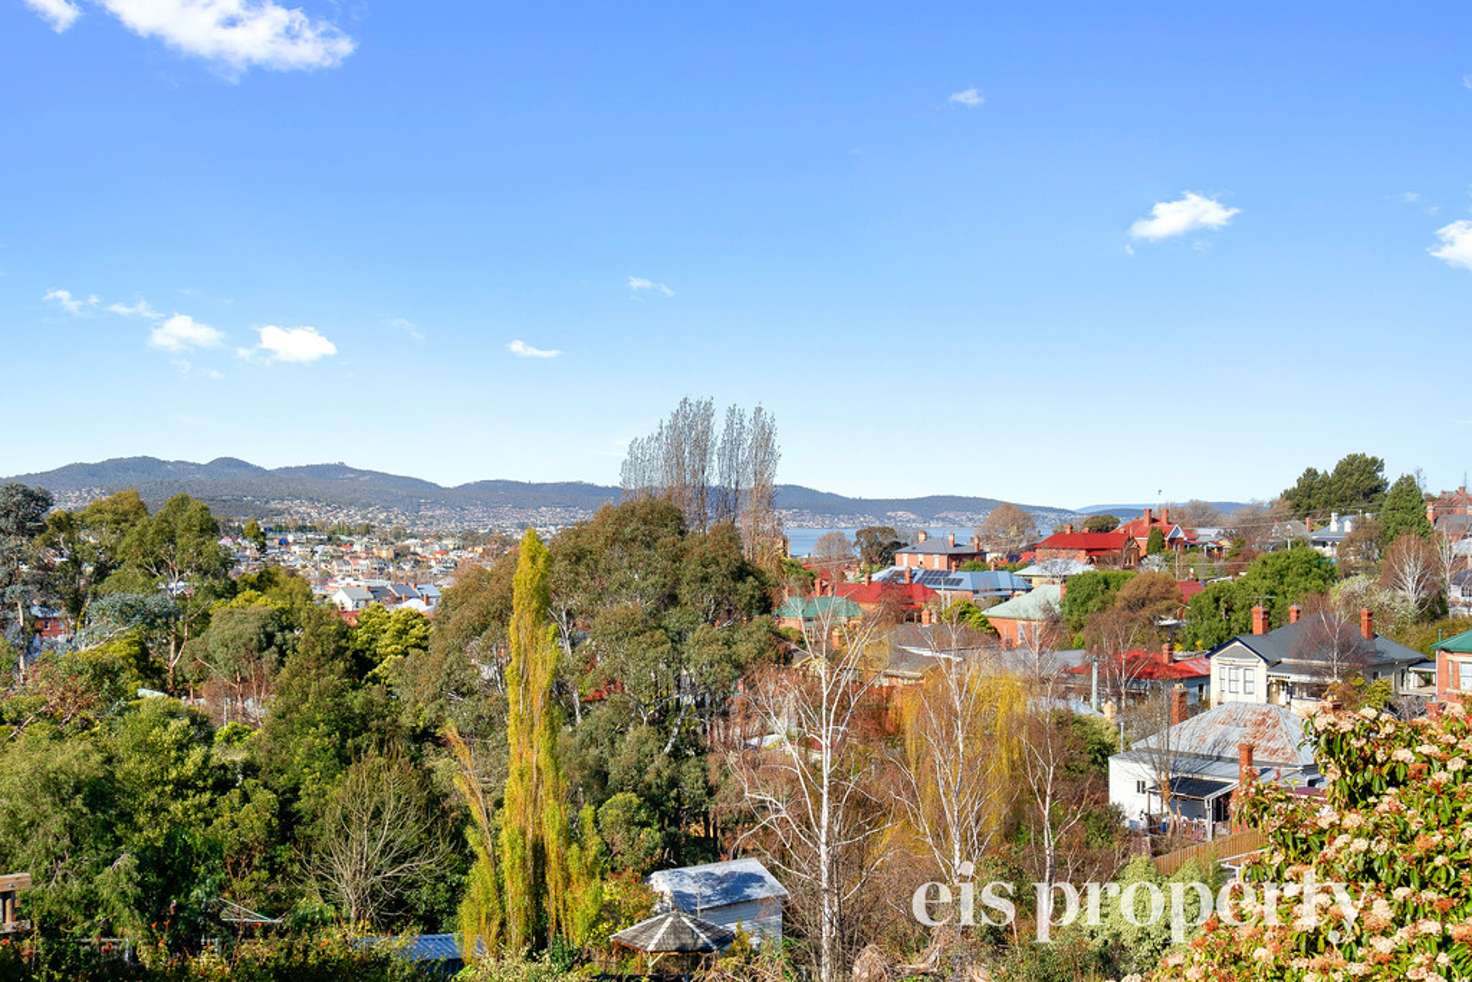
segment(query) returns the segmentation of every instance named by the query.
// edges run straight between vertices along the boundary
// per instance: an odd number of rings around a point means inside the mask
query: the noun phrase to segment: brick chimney
[[[1066,523],[1063,528],[1064,534],[1074,534],[1074,526],[1070,523]]]
[[[1295,604],[1289,606],[1288,613],[1288,621],[1291,625],[1299,622],[1301,614],[1301,609],[1299,605]]]
[[[1260,605],[1254,605],[1252,608],[1252,634],[1258,636],[1266,634],[1268,630],[1267,624],[1268,620],[1265,609]]]
[[[971,539],[971,546],[973,550],[979,553],[983,552],[980,536],[973,535]]]
[[[913,582],[913,569],[908,566],[904,568],[904,583],[909,584]]]
[[[1142,515],[1144,523],[1148,528],[1152,520],[1152,509],[1147,507],[1143,511]]]
[[[919,529],[917,533],[917,544],[922,544],[926,542],[928,538],[928,532],[924,529]]]
[[[1187,713],[1187,693],[1184,685],[1177,683],[1172,688],[1170,692],[1170,725],[1174,726],[1185,721]]]
[[[932,623],[932,612],[929,606],[921,609],[920,623],[924,626],[930,626]]]
[[[1067,580],[1065,576],[1059,584],[1059,600],[1060,604],[1066,596],[1067,586]]]
[[[873,581],[873,576],[872,572],[865,572],[864,583],[867,585],[871,585]]]
[[[1163,523],[1169,524],[1170,521],[1169,516],[1169,508],[1162,508],[1161,519]]]
[[[953,531],[948,536],[948,547],[954,548],[956,544],[956,537]]]
[[[1360,631],[1362,638],[1368,641],[1373,641],[1375,637],[1374,618],[1373,612],[1367,608],[1362,608],[1360,612]]]
[[[1172,663],[1174,659],[1174,647],[1172,642],[1167,641],[1161,645],[1158,658],[1161,664],[1168,665]]]
[[[1238,744],[1239,760],[1239,786],[1244,787],[1256,779],[1256,769],[1254,765],[1254,744],[1250,742],[1243,742]]]

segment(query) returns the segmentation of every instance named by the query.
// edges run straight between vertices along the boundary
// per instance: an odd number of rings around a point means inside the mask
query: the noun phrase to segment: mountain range
[[[438,521],[453,521],[457,515],[477,524],[491,514],[499,520],[514,520],[517,513],[526,513],[528,521],[534,521],[533,513],[588,514],[620,497],[619,488],[583,482],[527,482],[487,479],[448,488],[422,479],[356,468],[340,463],[265,468],[236,458],[220,457],[203,464],[142,456],[69,464],[50,471],[17,475],[4,479],[46,488],[61,500],[72,502],[133,487],[153,506],[177,493],[187,493],[228,514],[272,514],[284,503],[308,503],[332,509],[391,511],[410,518],[432,516]],[[910,498],[856,498],[796,485],[778,485],[775,500],[789,525],[936,524],[964,525],[977,521],[1001,501],[979,496],[938,495]],[[1042,505],[1027,505],[1043,529],[1085,510]]]

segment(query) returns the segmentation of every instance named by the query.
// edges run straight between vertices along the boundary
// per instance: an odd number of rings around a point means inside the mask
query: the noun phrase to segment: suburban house
[[[1319,529],[1309,529],[1308,534],[1309,545],[1317,551],[1330,558],[1336,558],[1340,543],[1353,529],[1360,516],[1344,515],[1334,512],[1325,526]]]
[[[1368,680],[1389,678],[1396,694],[1420,694],[1419,680],[1408,677],[1408,670],[1425,660],[1425,655],[1375,633],[1372,611],[1361,610],[1358,625],[1323,614],[1304,615],[1296,605],[1289,609],[1289,624],[1269,631],[1266,612],[1260,605],[1252,609],[1252,632],[1234,637],[1208,653],[1212,672],[1210,687],[1212,704],[1241,703],[1271,704],[1301,710],[1322,700],[1325,688],[1334,681],[1358,674]]]
[[[1427,519],[1435,527],[1440,527],[1438,523],[1443,516],[1472,516],[1472,495],[1464,485],[1453,491],[1443,492],[1427,503]]]
[[[1109,758],[1109,793],[1111,803],[1118,807],[1132,827],[1157,827],[1166,816],[1199,839],[1213,839],[1227,830],[1232,792],[1247,781],[1270,780],[1296,787],[1316,787],[1321,783],[1311,748],[1304,746],[1303,720],[1283,706],[1237,702],[1223,704],[1186,720],[1183,693],[1172,699],[1172,725]]]
[[[925,608],[936,606],[940,595],[917,582],[842,582],[833,584],[832,588],[837,596],[850,600],[857,604],[864,614],[896,621],[919,621]]]
[[[1453,574],[1450,581],[1447,599],[1450,612],[1454,614],[1463,614],[1472,613],[1472,569],[1463,569]]]
[[[983,607],[994,601],[1009,599],[1031,589],[1031,584],[1024,578],[1015,573],[1003,570],[967,571],[921,570],[917,572],[906,567],[893,566],[874,575],[875,582],[904,582],[907,575],[911,577],[911,581],[936,592],[945,605],[960,600],[970,600]]]
[[[757,859],[745,858],[694,866],[656,871],[646,879],[656,896],[657,911],[679,910],[733,931],[741,931],[758,943],[765,940],[781,941],[783,929],[783,908],[788,892]]]
[[[1133,539],[1141,556],[1147,554],[1151,531],[1160,530],[1166,549],[1181,550],[1194,544],[1195,532],[1170,521],[1169,509],[1165,508],[1157,515],[1149,508],[1144,508],[1140,517],[1121,524],[1115,531],[1123,533]]]
[[[1088,532],[1078,531],[1070,524],[1041,541],[1032,550],[1035,563],[1058,559],[1069,559],[1089,564],[1134,568],[1144,551],[1129,533],[1119,530],[1108,532]]]
[[[848,598],[828,595],[819,595],[810,597],[790,596],[779,605],[775,612],[775,617],[779,627],[801,631],[805,629],[834,627],[862,617],[863,613],[858,604]]]
[[[922,529],[917,533],[917,541],[913,544],[896,550],[894,562],[898,566],[919,569],[955,571],[964,563],[985,560],[987,555],[978,538],[973,536],[969,542],[958,544],[955,534],[949,534],[945,540],[931,539],[926,531]]]
[[[1043,584],[1026,593],[987,609],[984,613],[987,619],[997,631],[1002,645],[1006,647],[1015,647],[1039,640],[1045,624],[1057,615],[1061,604],[1064,588],[1059,585]]]
[[[1436,697],[1440,701],[1455,701],[1472,704],[1472,631],[1468,631],[1438,642],[1435,646]]]
[[[375,602],[373,594],[365,587],[352,584],[340,586],[329,595],[330,601],[342,611],[358,611],[366,608]]]
[[[1129,691],[1143,694],[1179,685],[1189,705],[1197,705],[1206,701],[1209,696],[1211,674],[1210,661],[1204,656],[1177,658],[1173,645],[1168,642],[1153,650],[1136,649],[1126,653],[1108,665],[1098,666],[1110,678],[1127,680],[1126,687]],[[1092,677],[1096,669],[1095,663],[1091,661],[1073,666],[1067,670],[1073,676]]]
[[[995,642],[988,636],[962,625],[931,623],[908,623],[896,625],[886,636],[887,651],[877,684],[886,687],[900,687],[918,684],[931,672],[941,666],[995,653]]]
[[[1049,559],[1039,562],[1035,562],[1017,571],[1015,575],[1027,581],[1034,587],[1041,584],[1062,584],[1070,577],[1093,571],[1095,567],[1087,562],[1071,558],[1065,559]]]

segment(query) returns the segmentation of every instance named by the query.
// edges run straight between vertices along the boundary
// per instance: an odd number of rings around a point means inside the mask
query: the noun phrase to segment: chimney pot
[[[1298,623],[1301,615],[1301,609],[1299,605],[1295,604],[1289,606],[1288,613],[1288,622],[1291,624]]]
[[[1238,744],[1239,758],[1239,786],[1244,786],[1256,779],[1256,769],[1254,763],[1254,744],[1250,742],[1243,742]]]
[[[1374,616],[1372,611],[1367,608],[1362,608],[1360,614],[1360,630],[1362,638],[1368,641],[1373,641],[1375,636],[1374,621]]]
[[[1185,721],[1187,708],[1187,693],[1183,684],[1176,683],[1170,691],[1170,725],[1174,726]]]
[[[1252,635],[1263,635],[1267,633],[1267,617],[1265,609],[1260,605],[1254,605],[1252,608]]]

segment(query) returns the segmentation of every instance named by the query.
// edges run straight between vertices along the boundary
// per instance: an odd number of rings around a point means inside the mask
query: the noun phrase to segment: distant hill
[[[1100,514],[1114,514],[1122,518],[1135,517],[1147,507],[1158,509],[1158,504],[1153,505],[1138,503],[1133,504],[1091,505],[1077,509],[1078,513],[1087,515]],[[1228,515],[1249,505],[1245,502],[1221,501],[1208,501],[1207,504]]]
[[[88,497],[134,487],[152,505],[175,494],[188,493],[229,514],[266,514],[274,503],[304,501],[332,508],[393,510],[407,516],[432,515],[444,520],[472,512],[528,512],[540,510],[589,513],[621,496],[619,488],[582,482],[536,483],[487,479],[448,488],[417,478],[355,468],[341,463],[266,468],[235,458],[222,457],[203,463],[132,457],[68,465],[46,472],[17,475],[3,479],[44,487],[63,498]],[[863,523],[961,525],[976,522],[999,503],[998,498],[940,495],[911,498],[855,498],[796,485],[779,485],[776,489],[777,508],[785,512],[789,524],[850,524]],[[1076,511],[1048,506],[1027,506],[1045,530]]]

